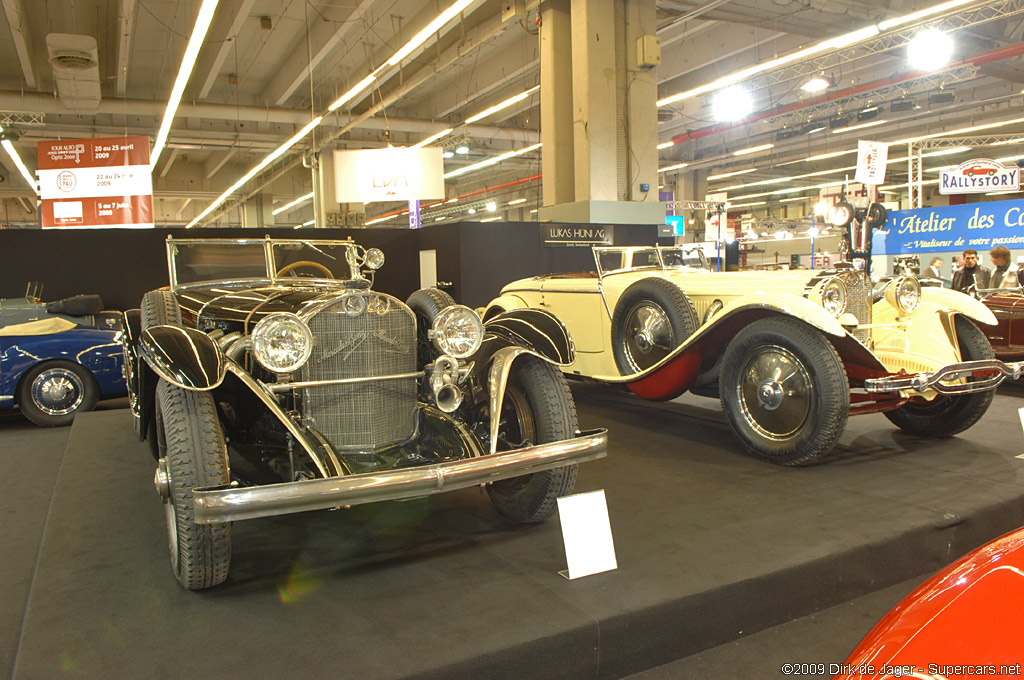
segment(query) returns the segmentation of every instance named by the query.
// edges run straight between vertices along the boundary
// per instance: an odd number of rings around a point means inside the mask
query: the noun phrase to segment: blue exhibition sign
[[[1024,199],[977,203],[889,212],[885,227],[873,236],[873,250],[875,254],[888,254],[961,251],[970,248],[983,252],[997,245],[1004,245],[1011,249],[1024,247]]]

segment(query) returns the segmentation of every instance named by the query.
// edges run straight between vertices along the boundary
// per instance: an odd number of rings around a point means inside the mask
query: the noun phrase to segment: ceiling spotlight
[[[448,159],[452,158],[455,155],[453,151],[449,150],[444,150],[442,154],[443,158]]]
[[[956,100],[956,96],[954,92],[950,91],[941,91],[930,94],[928,98],[929,104],[936,104],[952,102]]]
[[[889,108],[891,112],[902,112],[914,110],[917,105],[915,100],[913,99],[902,98],[902,99],[895,100],[890,103]]]
[[[469,153],[469,147],[464,144],[455,147],[455,154],[465,155]]]
[[[877,105],[860,110],[857,114],[857,121],[860,122],[871,120],[877,118],[880,112],[880,108]]]
[[[848,127],[850,121],[849,117],[843,116],[832,117],[828,122],[829,129],[836,129]]]
[[[908,59],[912,68],[923,71],[934,71],[948,63],[952,57],[953,49],[953,41],[952,37],[936,28],[931,28],[917,34],[908,44],[907,51]]]
[[[816,121],[807,124],[801,129],[802,134],[812,134],[827,129],[827,124],[823,121]]]
[[[776,133],[776,140],[783,140],[792,138],[801,134],[799,129],[794,128],[783,128]]]
[[[753,111],[753,100],[750,91],[738,84],[719,91],[712,97],[712,114],[717,121],[730,122],[739,120],[745,117]]]
[[[492,201],[487,203],[486,203],[485,207],[488,212],[495,212],[496,210],[496,203]]]
[[[829,87],[831,83],[821,76],[816,76],[803,84],[800,89],[810,93],[823,91]]]

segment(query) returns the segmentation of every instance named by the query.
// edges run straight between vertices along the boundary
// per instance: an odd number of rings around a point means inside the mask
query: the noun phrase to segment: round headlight
[[[367,268],[374,270],[379,269],[384,263],[384,254],[379,248],[371,248],[365,251],[364,263]]]
[[[847,290],[845,284],[837,278],[833,278],[823,284],[821,291],[821,303],[823,308],[833,316],[838,317],[845,312],[847,305]]]
[[[914,311],[920,303],[921,293],[921,287],[917,277],[908,275],[899,277],[892,281],[886,289],[885,297],[889,304],[899,309],[903,313],[908,314]]]
[[[296,315],[289,313],[279,313],[267,316],[257,323],[252,333],[252,348],[254,356],[261,365],[276,373],[290,373],[304,365],[309,358],[313,343],[312,334],[304,322]]]
[[[477,351],[482,343],[483,335],[483,326],[480,318],[474,310],[462,305],[454,305],[445,308],[438,314],[433,322],[431,336],[438,349],[443,353],[459,359],[467,358]]]
[[[829,209],[827,216],[827,222],[833,226],[844,227],[848,225],[852,220],[854,215],[853,206],[849,203],[845,201],[841,201]]]

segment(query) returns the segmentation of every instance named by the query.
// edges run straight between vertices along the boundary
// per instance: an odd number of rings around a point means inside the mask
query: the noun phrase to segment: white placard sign
[[[389,147],[384,149],[352,150],[338,150],[334,152],[335,170],[336,200],[341,203],[388,201],[431,200],[445,198],[443,171],[442,149],[438,147],[406,148]]]
[[[856,171],[854,181],[860,183],[878,185],[883,184],[887,165],[887,158],[888,144],[881,142],[859,140]]]
[[[1009,192],[1018,190],[1020,185],[1020,169],[1015,165],[1007,166],[990,159],[974,159],[964,162],[954,168],[940,171],[940,195],[976,193],[986,193],[996,191],[1005,191]]]
[[[568,576],[570,580],[589,575],[617,569],[617,564],[604,489],[557,498],[557,503],[568,567]]]

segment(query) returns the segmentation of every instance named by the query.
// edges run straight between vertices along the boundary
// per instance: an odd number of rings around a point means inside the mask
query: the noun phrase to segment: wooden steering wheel
[[[301,260],[287,265],[283,267],[277,272],[276,276],[280,277],[290,273],[302,267],[308,267],[316,270],[321,273],[325,274],[326,278],[335,278],[332,272],[324,265],[315,261]]]

